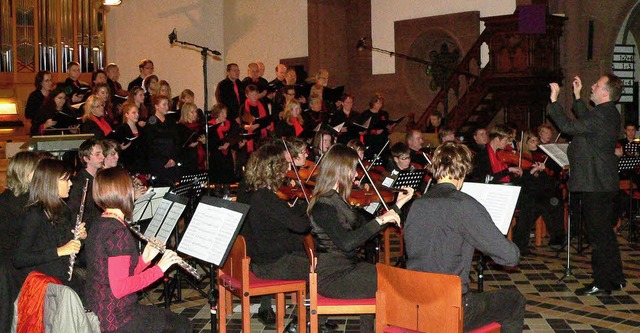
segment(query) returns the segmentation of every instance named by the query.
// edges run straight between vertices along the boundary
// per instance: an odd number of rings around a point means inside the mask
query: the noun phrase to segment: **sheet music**
[[[136,206],[134,206],[133,218],[132,221],[136,222],[142,220],[151,219],[159,206],[161,201],[165,194],[169,191],[170,187],[163,187],[159,188],[153,188],[153,192],[154,194],[150,201],[149,205],[145,209],[143,205],[140,210],[136,216],[136,208],[138,202],[142,197],[136,201]]]
[[[166,216],[163,223],[161,225],[160,229],[155,236],[160,242],[167,243],[177,223],[185,209],[186,205],[179,203],[175,202],[171,207]]]
[[[227,249],[227,245],[233,241],[234,234],[243,218],[243,214],[233,210],[225,208],[213,206],[201,203],[197,207],[188,228],[182,238],[181,242],[178,247],[179,251],[205,261],[220,265]]]
[[[172,201],[163,198],[154,215],[144,234],[147,237],[156,237],[165,217],[167,214],[172,204]]]
[[[188,202],[188,198],[177,195],[168,192],[163,198],[144,234],[147,237],[154,237],[163,243],[167,242],[174,228],[185,209]]]
[[[552,159],[561,167],[563,168],[570,165],[567,154],[568,143],[561,143],[557,144],[543,144],[538,146]]]
[[[135,222],[140,221],[143,213],[145,213],[145,209],[149,210],[149,205],[151,200],[154,196],[156,194],[153,188],[149,188],[146,193],[141,196],[134,202],[133,215],[132,221]]]
[[[489,184],[469,182],[464,182],[461,191],[471,196],[481,203],[489,213],[494,223],[503,234],[507,234],[510,226],[512,217],[515,210],[521,187],[517,186],[494,184]]]

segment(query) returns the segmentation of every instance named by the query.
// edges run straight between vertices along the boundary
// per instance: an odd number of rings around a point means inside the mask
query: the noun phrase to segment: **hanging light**
[[[121,0],[103,0],[103,5],[108,6],[116,6],[121,4]]]

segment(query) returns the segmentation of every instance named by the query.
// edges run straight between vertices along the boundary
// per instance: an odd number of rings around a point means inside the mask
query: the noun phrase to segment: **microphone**
[[[356,48],[359,51],[363,51],[366,47],[365,41],[366,39],[367,38],[363,37],[359,39],[357,43]]]
[[[173,44],[177,39],[177,35],[175,27],[173,30],[168,36],[170,44]]]

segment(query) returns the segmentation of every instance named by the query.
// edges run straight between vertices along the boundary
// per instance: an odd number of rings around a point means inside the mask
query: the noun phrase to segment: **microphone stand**
[[[356,48],[358,51],[369,50],[385,54],[391,57],[398,57],[409,61],[426,65],[427,67],[436,66],[444,70],[448,73],[450,71],[454,73],[461,74],[477,78],[478,76],[472,73],[455,69],[430,61],[420,58],[375,47],[371,45],[367,45],[365,41],[366,38],[362,37],[357,43]],[[444,75],[441,83],[442,85],[441,89],[444,93],[444,116],[443,114],[444,125],[446,125],[446,119],[449,109],[448,85],[449,77]]]
[[[205,130],[205,149],[206,153],[205,164],[205,168],[207,176],[207,188],[210,189],[209,159],[210,155],[209,148],[209,137],[208,114],[209,110],[208,103],[208,88],[207,65],[208,54],[210,54],[218,56],[222,54],[218,51],[207,48],[207,47],[184,41],[177,40],[176,28],[169,35],[169,41],[171,45],[177,43],[184,46],[190,46],[199,49],[203,60],[203,84],[204,110],[203,110]]]

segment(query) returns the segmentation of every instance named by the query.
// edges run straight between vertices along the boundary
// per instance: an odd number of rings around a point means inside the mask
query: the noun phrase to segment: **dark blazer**
[[[568,158],[572,167],[568,185],[570,191],[579,192],[608,192],[619,191],[619,178],[617,170],[618,159],[615,155],[616,140],[618,136],[620,123],[620,115],[613,102],[607,102],[598,105],[590,111],[582,99],[576,99],[572,107],[578,119],[572,120],[566,115],[562,106],[557,102],[551,103],[549,114],[562,133],[574,135],[568,149]]]
[[[239,116],[240,109],[244,104],[246,97],[244,91],[245,86],[240,80],[236,80],[240,99],[239,103],[234,90],[233,83],[228,77],[223,80],[219,82],[215,92],[216,99],[218,103],[224,104],[227,108],[227,119],[232,121]]]

